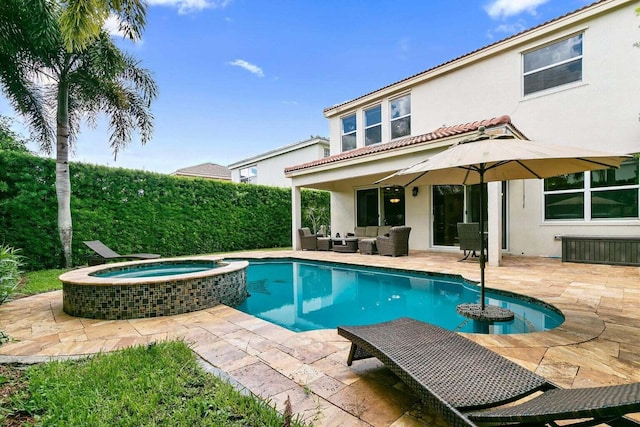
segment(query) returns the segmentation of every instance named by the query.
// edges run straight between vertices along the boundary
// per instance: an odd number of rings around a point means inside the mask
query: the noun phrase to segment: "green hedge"
[[[291,243],[291,189],[170,176],[136,170],[120,169],[77,163],[71,163],[73,237],[74,265],[84,264],[90,251],[82,244],[82,240],[99,240],[120,253],[150,252],[170,256],[277,247],[289,247]],[[55,188],[55,161],[14,152],[0,150],[0,168],[4,173],[0,178],[0,242],[22,249],[26,269],[56,268],[62,265],[62,254],[57,231],[57,206]],[[311,206],[329,206],[329,192],[302,190],[302,212]],[[308,218],[303,218],[303,226],[310,226]]]

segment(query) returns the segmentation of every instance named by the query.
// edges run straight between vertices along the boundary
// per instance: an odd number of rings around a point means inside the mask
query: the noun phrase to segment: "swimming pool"
[[[289,259],[279,260],[249,260],[247,271],[247,290],[251,295],[237,309],[297,332],[321,329],[335,328],[339,325],[357,325],[377,323],[405,316],[431,323],[453,330],[465,332],[480,332],[479,325],[456,313],[456,305],[463,303],[475,303],[479,301],[479,288],[459,276],[429,274],[341,264]],[[486,302],[510,309],[516,314],[513,321],[489,325],[488,332],[494,334],[508,334],[532,332],[553,329],[563,322],[564,318],[558,310],[537,300],[504,292],[486,289]]]

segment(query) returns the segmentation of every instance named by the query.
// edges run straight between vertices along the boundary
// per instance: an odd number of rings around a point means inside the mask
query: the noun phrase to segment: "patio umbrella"
[[[541,179],[571,173],[616,167],[630,156],[595,151],[579,148],[549,144],[517,139],[510,135],[488,135],[481,126],[478,135],[460,141],[427,159],[379,180],[375,183],[400,184],[406,187],[410,185],[424,185],[453,184],[464,185],[479,184],[483,187],[486,182],[536,178]],[[485,311],[484,293],[485,277],[485,239],[481,238],[480,266],[481,272],[481,284],[480,310]],[[484,197],[481,189],[479,224],[480,234],[484,229]]]

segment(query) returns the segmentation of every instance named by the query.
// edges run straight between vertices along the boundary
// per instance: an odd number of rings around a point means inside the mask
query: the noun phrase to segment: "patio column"
[[[292,222],[292,248],[295,250],[300,250],[301,248],[300,240],[298,234],[298,230],[301,226],[301,188],[292,184],[291,196]]]
[[[488,204],[488,216],[487,221],[488,229],[488,264],[491,266],[498,266],[501,264],[502,250],[502,212],[502,182],[491,182],[487,184]]]

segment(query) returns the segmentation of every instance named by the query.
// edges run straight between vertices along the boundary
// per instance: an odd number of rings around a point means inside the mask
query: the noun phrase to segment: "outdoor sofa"
[[[362,326],[338,326],[338,333],[352,342],[347,362],[349,366],[356,360],[376,357],[402,380],[428,405],[435,410],[452,426],[476,426],[478,422],[536,425],[556,425],[555,420],[578,420],[574,425],[595,425],[606,423],[612,426],[638,426],[640,423],[623,416],[640,410],[640,383],[635,383],[594,388],[562,389],[534,373],[486,348],[456,333],[431,324],[408,318],[400,318],[392,321]],[[496,407],[536,394],[540,394],[527,401],[510,406]],[[585,418],[592,418],[592,423],[583,424]]]

